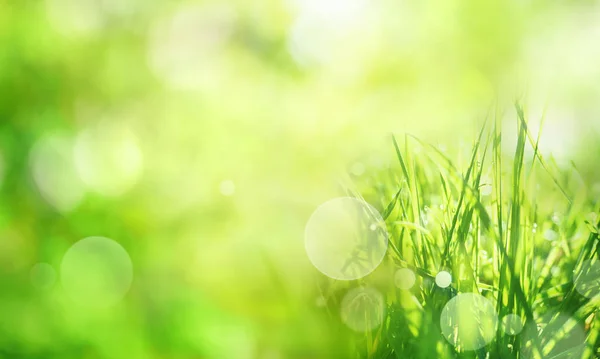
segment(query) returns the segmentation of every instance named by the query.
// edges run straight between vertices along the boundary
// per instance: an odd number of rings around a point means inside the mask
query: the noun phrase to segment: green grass
[[[594,358],[600,355],[600,320],[596,314],[600,298],[587,299],[575,291],[572,274],[580,271],[585,260],[598,258],[598,200],[587,191],[588,185],[577,173],[575,166],[560,167],[550,158],[544,158],[537,150],[540,133],[536,138],[529,132],[522,107],[516,104],[518,139],[512,156],[503,155],[502,130],[498,120],[487,121],[466,156],[464,150],[452,154],[407,135],[392,140],[398,163],[358,181],[359,191],[351,191],[350,195],[361,197],[381,210],[389,233],[389,248],[386,262],[371,275],[354,282],[332,285],[322,292],[329,299],[337,286],[340,292],[363,285],[377,288],[385,297],[387,309],[384,322],[375,330],[353,335],[357,357],[385,358]],[[441,334],[440,317],[445,304],[459,293],[478,293],[490,300],[499,319],[508,314],[515,314],[522,318],[525,328],[519,335],[510,336],[497,329],[490,343],[477,350],[467,350],[449,343]],[[393,283],[394,271],[406,266],[416,272],[417,282],[410,291],[397,289]],[[439,270],[449,270],[454,278],[450,287],[441,289],[433,281]],[[570,349],[579,340],[577,336],[585,335],[585,345]],[[544,237],[553,237],[556,232],[557,238],[550,241]],[[566,324],[559,318],[570,318]],[[330,310],[334,318],[337,312]]]

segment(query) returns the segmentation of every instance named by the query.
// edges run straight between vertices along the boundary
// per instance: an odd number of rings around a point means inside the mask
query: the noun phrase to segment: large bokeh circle
[[[494,306],[489,300],[480,295],[472,293],[465,293],[458,295],[450,300],[445,306],[441,314],[440,324],[443,335],[447,341],[461,351],[467,351],[480,349],[490,343],[496,335],[498,319]]]
[[[123,298],[130,288],[133,277],[133,268],[131,260],[125,249],[118,243],[113,240],[102,237],[88,237],[77,242],[67,251],[63,258],[60,270],[62,286],[69,297],[77,304],[88,307],[107,307],[115,304]]]
[[[305,229],[305,246],[308,257],[314,266],[321,272],[331,278],[341,280],[354,280],[366,276],[378,267],[385,255],[388,243],[388,236],[384,221],[376,209],[364,201],[355,198],[343,197],[331,200],[318,207],[313,213],[309,219]]]
[[[343,299],[341,305],[341,317],[343,322],[351,329],[358,332],[367,332],[379,327],[385,318],[386,308],[384,297],[380,292],[373,288],[365,287],[356,288],[348,292]]]

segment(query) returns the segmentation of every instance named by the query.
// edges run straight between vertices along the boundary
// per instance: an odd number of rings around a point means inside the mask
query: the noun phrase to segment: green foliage
[[[365,200],[379,205],[385,215],[390,241],[388,266],[360,282],[378,287],[387,294],[388,318],[382,327],[357,342],[363,358],[537,358],[539,354],[544,358],[593,358],[598,355],[600,324],[596,314],[598,297],[587,299],[574,290],[573,279],[585,260],[597,258],[598,242],[597,223],[587,220],[596,218],[599,202],[589,191],[590,185],[576,181],[557,167],[548,165],[528,130],[522,108],[517,104],[518,141],[511,163],[506,163],[502,150],[501,130],[497,120],[482,130],[466,161],[453,161],[450,154],[410,136],[405,136],[405,150],[393,139],[398,164],[371,177],[369,183],[378,185],[362,190]],[[500,319],[511,312],[522,318],[526,328],[520,335],[506,335],[499,326],[494,339],[481,349],[473,351],[463,350],[448,343],[440,332],[440,314],[446,303],[458,293],[480,293],[492,302]],[[417,284],[409,291],[403,291],[384,282],[397,267],[408,267],[418,275]],[[577,328],[585,328],[586,345],[582,348],[561,348],[560,343],[570,340]],[[452,286],[440,289],[432,280],[440,270],[449,270],[453,276]],[[557,313],[572,317],[567,323],[561,322]],[[526,157],[526,145],[533,148],[533,157]],[[536,326],[544,318],[544,325]]]

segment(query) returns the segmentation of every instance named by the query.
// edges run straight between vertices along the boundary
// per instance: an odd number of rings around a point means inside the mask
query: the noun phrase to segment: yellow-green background
[[[369,171],[387,162],[392,149],[389,134],[409,132],[449,147],[470,142],[485,116],[500,114],[510,123],[512,100],[523,99],[533,122],[547,109],[546,136],[540,149],[555,153],[558,161],[576,157],[583,173],[594,174],[598,151],[595,136],[600,130],[600,6],[592,1],[373,0],[353,13],[354,0],[309,3],[278,0],[230,1],[0,0],[0,358],[322,358],[349,357],[349,331],[318,308],[318,283],[323,278],[310,264],[304,252],[303,229],[309,214],[321,203],[343,193],[344,175],[358,161]],[[118,197],[90,191],[71,211],[58,211],[41,196],[30,170],[29,153],[40,138],[54,134],[75,138],[81,131],[107,120],[134,134],[144,159],[136,185]],[[48,262],[58,271],[63,253],[76,241],[95,234],[115,239],[128,250],[134,265],[134,282],[125,300],[113,309],[97,312],[72,306],[61,290],[60,277],[50,290],[40,291],[30,284],[30,268],[38,262]],[[294,58],[290,36],[300,15],[308,17],[313,41],[321,45],[328,61],[306,63]],[[169,33],[175,14],[187,14],[193,26]],[[235,195],[223,197],[218,188],[224,180],[234,181]],[[183,87],[167,75],[177,70],[189,84]],[[104,153],[112,153],[108,140]]]

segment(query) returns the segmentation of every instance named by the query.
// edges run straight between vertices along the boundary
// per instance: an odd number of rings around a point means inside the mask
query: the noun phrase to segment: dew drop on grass
[[[580,270],[574,273],[574,277],[573,278],[575,289],[583,296],[591,299],[600,293],[600,260],[596,259],[591,260],[587,260],[583,262]]]
[[[452,276],[449,272],[445,271],[440,271],[436,276],[435,278],[435,282],[438,287],[443,288],[447,288],[452,282]]]
[[[517,315],[513,314],[508,314],[502,318],[502,325],[501,327],[503,332],[507,335],[513,336],[518,334],[522,331],[523,327],[523,323],[521,318]]]
[[[37,263],[31,268],[30,273],[30,277],[33,287],[43,290],[47,290],[53,286],[56,280],[56,272],[50,264],[46,263]]]
[[[312,214],[305,227],[305,249],[312,264],[322,273],[331,278],[341,280],[354,280],[366,276],[378,267],[385,255],[388,243],[388,234],[382,218],[376,209],[364,201],[355,198],[343,197],[331,200],[318,207]]]
[[[467,351],[480,349],[492,341],[496,333],[498,322],[498,318],[493,305],[489,300],[478,294],[468,293],[458,295],[450,300],[445,306],[441,314],[440,324],[443,335],[450,344],[454,346],[460,351]]]
[[[413,271],[407,268],[402,268],[395,272],[395,284],[399,289],[404,290],[410,290],[414,285],[416,281],[416,277]]]
[[[385,301],[381,293],[372,288],[365,287],[351,289],[344,297],[341,304],[341,319],[351,329],[358,332],[367,332],[376,328],[382,323],[385,318],[386,307],[385,306]]]
[[[72,301],[81,306],[99,308],[108,307],[115,304],[125,296],[131,285],[133,277],[133,268],[131,260],[125,249],[118,243],[113,240],[102,237],[88,237],[73,244],[63,257],[60,270],[62,286]]]

